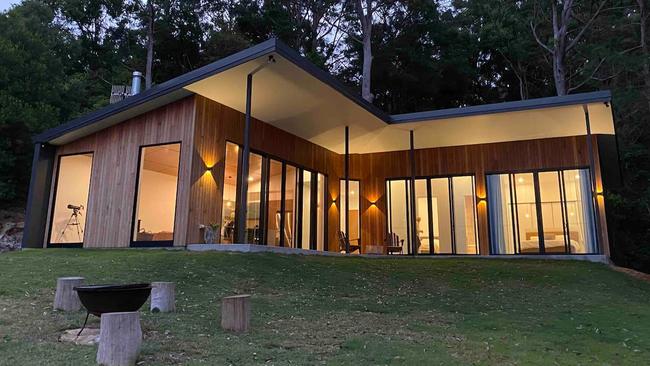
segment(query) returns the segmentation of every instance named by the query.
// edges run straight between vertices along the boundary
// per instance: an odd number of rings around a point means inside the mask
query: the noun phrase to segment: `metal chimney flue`
[[[134,71],[132,75],[131,95],[136,95],[140,93],[141,89],[142,73],[138,71]]]

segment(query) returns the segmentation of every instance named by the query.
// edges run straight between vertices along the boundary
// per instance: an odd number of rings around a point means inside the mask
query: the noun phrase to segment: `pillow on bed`
[[[556,240],[556,234],[546,233],[544,233],[544,240]]]
[[[529,240],[532,241],[539,241],[539,237],[537,236],[531,236]]]

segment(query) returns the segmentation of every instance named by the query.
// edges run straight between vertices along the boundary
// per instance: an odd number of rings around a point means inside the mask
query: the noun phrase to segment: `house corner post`
[[[35,143],[34,152],[26,211],[25,223],[22,244],[22,248],[42,248],[44,243],[46,230],[53,169],[54,169],[55,147],[46,143]]]

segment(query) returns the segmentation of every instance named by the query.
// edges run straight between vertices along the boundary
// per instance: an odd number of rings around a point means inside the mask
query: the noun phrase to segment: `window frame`
[[[61,170],[61,161],[63,157],[92,154],[92,159],[90,171],[89,190],[87,201],[90,199],[90,187],[92,187],[93,173],[93,169],[95,161],[94,150],[89,151],[70,153],[58,155],[53,187],[49,212],[49,225],[46,243],[46,248],[83,248],[86,239],[85,234],[86,227],[84,224],[84,238],[82,242],[59,244],[51,242],[54,219],[54,211],[56,203],[59,182],[59,178]],[[89,212],[86,206],[86,214]]]
[[[429,237],[434,239],[433,210],[433,203],[431,199],[431,181],[434,179],[447,179],[448,189],[448,197],[450,208],[450,219],[451,241],[450,245],[452,249],[452,253],[436,253],[431,241],[428,253],[414,253],[411,238],[412,234],[410,217],[411,213],[410,201],[408,198],[408,193],[411,188],[410,182],[412,177],[393,177],[385,178],[385,182],[384,187],[389,187],[388,182],[393,181],[405,181],[406,186],[407,216],[407,238],[405,238],[405,242],[408,248],[408,253],[403,255],[417,255],[421,256],[434,255],[473,256],[480,255],[480,224],[478,214],[478,207],[479,199],[476,195],[476,183],[477,181],[475,173],[457,173],[459,174],[437,175],[419,175],[414,177],[415,180],[425,180],[427,192],[427,201],[429,232]],[[470,177],[472,180],[472,190],[474,206],[474,226],[476,242],[476,254],[461,253],[457,253],[454,209],[453,186],[453,178],[458,177]],[[386,233],[391,232],[392,216],[390,210],[390,193],[387,188],[385,193],[387,205]]]
[[[259,235],[261,239],[258,245],[268,245],[267,230],[268,221],[271,216],[269,212],[268,198],[269,186],[270,181],[269,176],[271,160],[274,160],[280,163],[282,171],[281,178],[281,211],[285,213],[286,183],[286,169],[288,165],[296,168],[296,184],[295,191],[297,207],[302,207],[302,202],[303,198],[299,191],[299,182],[302,181],[302,175],[303,171],[309,171],[312,175],[312,180],[320,174],[323,175],[324,193],[323,216],[324,222],[323,243],[324,251],[328,251],[328,234],[327,230],[328,226],[327,205],[326,205],[329,186],[328,174],[305,166],[255,148],[250,148],[248,152],[262,156],[262,179],[265,181],[260,186],[263,192],[260,192],[261,201],[260,204],[260,230]],[[295,226],[298,218],[298,212],[295,212],[293,234],[296,247],[287,246],[284,233],[285,221],[285,215],[281,214],[280,241],[277,247],[284,247],[297,249],[301,249],[301,237],[299,237]],[[243,150],[242,145],[230,139],[226,139],[225,144],[230,143],[239,147],[238,152],[237,181],[237,187],[241,185],[240,178],[241,161],[243,158]],[[317,222],[317,214],[316,209],[312,209],[310,215],[310,223]],[[310,248],[316,250],[316,241],[311,239]],[[240,202],[239,189],[236,189],[237,194],[235,203]],[[310,239],[317,238],[317,233],[310,233]],[[235,221],[235,228],[239,224]],[[318,195],[312,195],[315,199]],[[222,193],[222,204],[223,202],[223,191]]]
[[[542,219],[539,185],[539,173],[550,172],[558,173],[562,182],[559,187],[561,196],[564,200],[562,206],[562,211],[563,217],[566,213],[566,188],[564,182],[564,172],[572,170],[586,170],[589,174],[589,179],[593,181],[592,168],[588,165],[578,165],[565,167],[528,169],[494,170],[484,172],[486,184],[486,195],[485,202],[489,203],[489,189],[487,189],[487,176],[492,175],[508,175],[510,196],[512,196],[512,187],[514,180],[514,175],[519,174],[533,174],[535,195],[536,200],[535,205],[538,224],[537,228],[540,248],[539,253],[521,253],[520,239],[520,234],[518,231],[518,217],[512,219],[514,224],[516,221],[516,231],[513,226],[513,234],[516,240],[513,244],[516,253],[493,253],[491,239],[491,231],[493,230],[490,224],[490,214],[489,204],[486,211],[487,217],[488,239],[488,247],[489,255],[511,256],[532,255],[530,256],[543,255],[569,255],[573,256],[596,255],[602,255],[602,251],[600,239],[598,211],[592,196],[592,212],[595,228],[596,236],[595,236],[597,251],[593,253],[572,253],[570,247],[567,242],[567,227],[563,227],[565,244],[566,249],[565,253],[546,253],[546,249],[544,245],[544,235],[539,235],[540,229],[543,231],[543,226],[540,226]],[[594,182],[592,181],[590,185],[591,197],[593,194],[593,188]],[[517,206],[516,197],[516,188],[515,191],[513,204]]]
[[[182,160],[182,141],[170,141],[172,142],[167,142],[143,145],[139,145],[138,152],[136,176],[134,193],[134,197],[132,201],[132,214],[131,227],[129,237],[129,247],[138,248],[156,248],[173,247],[176,236],[176,224],[178,205],[178,189],[180,181],[180,175]],[[133,240],[136,222],[138,193],[139,193],[141,167],[143,150],[148,147],[152,147],[168,145],[174,145],[179,144],[179,160],[176,185],[176,195],[174,205],[174,224],[172,240],[152,241],[139,241]]]

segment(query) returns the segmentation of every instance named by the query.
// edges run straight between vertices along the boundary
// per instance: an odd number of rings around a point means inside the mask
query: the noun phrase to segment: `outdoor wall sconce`
[[[484,197],[477,197],[477,202],[478,204],[485,203],[486,203],[486,198]]]

